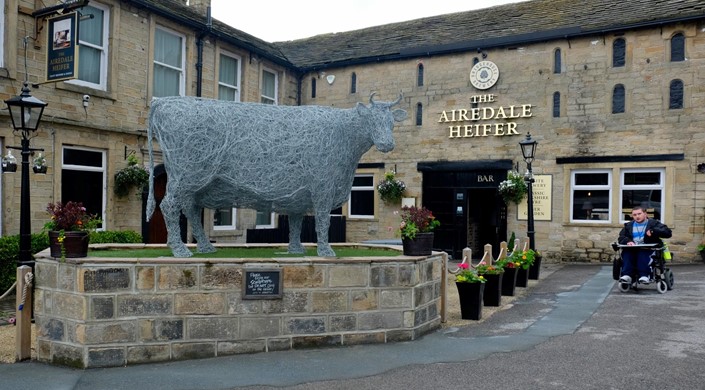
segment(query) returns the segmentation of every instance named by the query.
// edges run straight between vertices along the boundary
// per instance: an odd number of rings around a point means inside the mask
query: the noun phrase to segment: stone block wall
[[[396,257],[323,259],[319,258],[245,259],[146,259],[82,258],[58,262],[43,253],[38,256],[36,267],[35,319],[38,329],[38,361],[81,368],[121,366],[132,364],[211,357],[243,353],[414,340],[440,326],[441,282],[446,259],[445,254],[437,253],[429,257]],[[243,271],[256,268],[282,269],[282,297],[278,299],[243,299]]]

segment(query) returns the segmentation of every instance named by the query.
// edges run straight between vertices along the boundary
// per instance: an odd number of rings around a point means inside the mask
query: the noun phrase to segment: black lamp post
[[[529,246],[531,250],[535,250],[534,212],[533,207],[533,186],[534,178],[532,172],[532,167],[531,165],[534,159],[536,149],[538,144],[537,141],[532,139],[530,133],[527,133],[526,138],[519,142],[524,160],[527,164],[527,172],[524,178],[527,184],[528,189],[527,200],[527,212],[528,216],[527,225],[527,234],[529,238]]]
[[[40,100],[31,96],[27,81],[25,81],[22,89],[22,93],[18,96],[5,100],[9,110],[14,130],[21,133],[21,147],[8,146],[9,149],[21,150],[22,160],[21,195],[20,226],[20,243],[19,266],[25,265],[32,266],[34,263],[31,251],[31,230],[30,205],[29,160],[30,154],[34,151],[43,151],[43,149],[34,149],[29,147],[31,135],[37,130],[43,111],[47,104]]]

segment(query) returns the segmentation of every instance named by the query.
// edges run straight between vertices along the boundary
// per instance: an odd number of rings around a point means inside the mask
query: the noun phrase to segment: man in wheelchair
[[[657,220],[648,218],[645,209],[637,206],[633,208],[631,215],[634,220],[625,224],[624,228],[620,231],[618,242],[621,245],[626,245],[622,251],[622,275],[619,280],[622,283],[631,284],[635,265],[639,283],[649,283],[651,274],[650,265],[651,257],[654,248],[660,248],[663,244],[661,238],[669,238],[673,235],[670,228]],[[628,248],[634,246],[633,250]],[[652,244],[649,249],[648,244]]]

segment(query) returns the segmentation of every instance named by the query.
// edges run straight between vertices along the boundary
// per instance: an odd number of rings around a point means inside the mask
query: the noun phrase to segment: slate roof
[[[303,70],[313,70],[327,67],[405,58],[514,45],[580,36],[600,34],[604,32],[631,29],[679,21],[705,18],[705,0],[534,0],[483,9],[442,15],[383,25],[348,32],[325,34],[295,41],[279,42],[274,44],[291,63]]]

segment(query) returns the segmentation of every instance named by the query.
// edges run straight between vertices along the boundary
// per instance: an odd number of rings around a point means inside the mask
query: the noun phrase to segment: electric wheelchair
[[[650,246],[640,246],[636,248],[633,246],[621,245],[615,242],[611,245],[615,253],[613,263],[613,279],[619,281],[619,291],[624,292],[631,290],[638,291],[640,286],[655,283],[658,292],[662,294],[668,290],[672,290],[674,285],[674,277],[673,272],[669,268],[665,266],[666,261],[670,261],[672,256],[668,250],[667,245],[663,243],[659,246],[657,243]],[[621,281],[623,260],[622,254],[626,250],[645,250],[652,251],[650,265],[649,263],[650,270],[649,283],[640,282],[637,272],[636,267],[633,267],[634,270],[633,275],[630,275],[632,282],[628,283]]]

